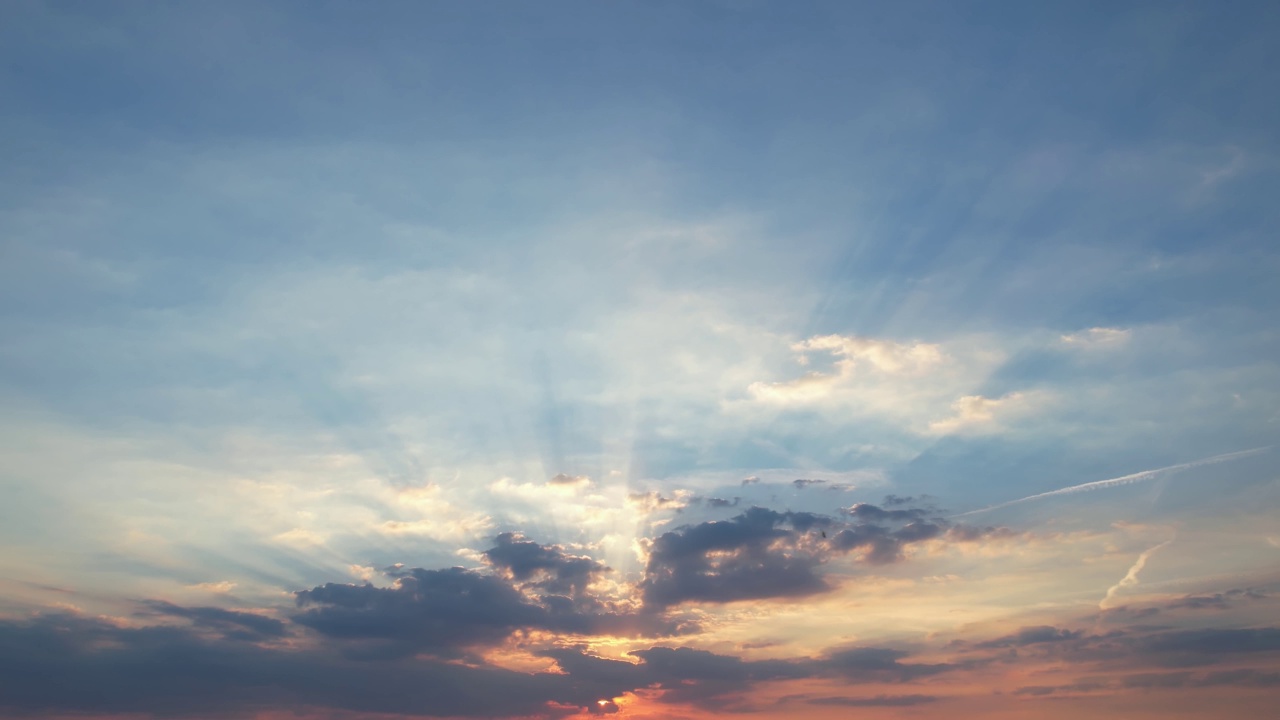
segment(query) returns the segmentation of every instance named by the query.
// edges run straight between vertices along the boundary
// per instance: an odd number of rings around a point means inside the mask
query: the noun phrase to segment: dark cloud
[[[800,478],[792,481],[792,484],[799,489],[804,489],[812,485],[825,484],[826,480]]]
[[[999,533],[1001,529],[954,526],[939,518],[927,518],[927,511],[917,508],[889,510],[863,503],[846,510],[847,521],[807,512],[779,512],[756,506],[728,520],[682,526],[659,536],[652,544],[642,588],[645,607],[659,610],[689,601],[720,603],[757,599],[803,597],[832,589],[819,574],[819,567],[833,555],[861,551],[859,559],[875,566],[903,561],[906,546],[936,539],[967,543]]]
[[[865,551],[864,559],[873,564],[889,564],[902,559],[902,543],[892,536],[892,531],[885,527],[872,524],[862,524],[853,528],[842,530],[832,538],[832,545],[837,551],[845,552],[860,549]]]
[[[1035,644],[1073,640],[1083,636],[1084,632],[1062,629],[1050,626],[1033,626],[1022,628],[1014,634],[974,644],[975,648],[1022,647]]]
[[[1160,609],[1155,607],[1135,607],[1126,605],[1112,608],[1108,608],[1099,612],[1098,617],[1101,619],[1127,621],[1143,619],[1149,618],[1160,613]]]
[[[928,514],[927,510],[920,508],[911,508],[899,510],[891,510],[867,503],[858,503],[844,510],[846,514],[857,519],[865,521],[899,521],[904,522],[924,519]]]
[[[723,711],[744,711],[752,709],[743,703],[741,695],[757,683],[821,676],[825,673],[821,666],[809,660],[769,660],[749,661],[734,657],[688,648],[656,647],[631,653],[643,661],[642,667],[647,685],[662,690],[664,702],[688,703],[707,709]]]
[[[1280,687],[1280,672],[1267,671],[1250,668],[1219,671],[1195,673],[1187,671],[1177,672],[1151,672],[1128,674],[1115,679],[1087,678],[1068,684],[1052,686],[1028,686],[1019,688],[1012,694],[1026,696],[1045,696],[1104,690],[1137,689],[1148,691],[1211,687],[1270,688]]]
[[[330,583],[296,593],[297,606],[303,609],[291,619],[327,637],[345,643],[350,656],[373,659],[419,654],[454,658],[470,648],[497,644],[519,630],[541,630],[573,634],[607,634],[629,636],[669,636],[698,631],[696,624],[650,612],[636,613],[607,600],[589,596],[584,589],[591,576],[606,569],[594,560],[566,555],[557,548],[538,544],[507,534],[486,555],[490,562],[516,579],[532,580],[527,589],[548,591],[545,595],[527,594],[508,577],[484,574],[458,567],[438,571],[394,566],[386,571],[396,581],[389,587]]]
[[[548,479],[547,483],[553,485],[585,485],[591,482],[590,478],[586,476],[573,476],[562,473],[560,473]]]
[[[1267,655],[1280,657],[1280,627],[1178,629],[1133,625],[1125,628],[1090,634],[1082,631],[1042,626],[1024,628],[1015,634],[969,645],[975,651],[1008,650],[992,659],[1018,662],[1053,661],[1095,668],[1109,672],[1156,668],[1194,668],[1227,663],[1236,664],[1248,656]]]
[[[834,674],[846,681],[892,683],[901,683],[958,669],[958,664],[921,664],[900,662],[909,654],[898,649],[855,647],[835,651],[813,665],[824,674]]]
[[[717,710],[742,709],[742,695],[757,682],[805,677],[813,672],[804,662],[786,661],[745,661],[739,658],[688,648],[654,647],[632,652],[641,662],[637,664],[588,655],[580,648],[548,650],[542,654],[553,659],[568,676],[579,678],[586,683],[602,685],[627,684],[661,691],[661,701],[668,703],[686,703]]]
[[[951,526],[941,519],[934,518],[930,520],[910,519],[903,525],[895,529],[872,522],[858,522],[837,533],[832,540],[832,547],[841,552],[864,550],[863,559],[870,564],[879,565],[899,562],[904,559],[904,550],[909,545],[939,538],[954,542],[975,542],[984,538],[1003,535],[1006,531],[1001,528],[976,528],[969,526]],[[873,506],[861,505],[856,507],[861,509],[870,508],[874,510],[856,512],[855,517],[877,517],[905,519],[915,515],[898,515],[909,511],[884,511]]]
[[[1252,588],[1245,589],[1234,589],[1210,595],[1202,595],[1188,596],[1170,602],[1165,605],[1166,609],[1217,610],[1224,610],[1230,608],[1236,601],[1261,600],[1267,598],[1267,594]]]
[[[453,655],[459,648],[499,642],[519,628],[542,628],[548,624],[548,610],[532,603],[503,578],[483,575],[457,567],[444,570],[414,569],[402,572],[392,587],[330,583],[296,593],[297,603],[304,611],[294,616],[293,620],[331,638],[381,641],[380,649]]]
[[[1128,605],[1105,609],[1098,614],[1100,619],[1128,621],[1155,616],[1164,611],[1175,610],[1228,610],[1243,602],[1263,601],[1274,598],[1273,594],[1254,588],[1237,588],[1216,593],[1203,595],[1191,595],[1154,605],[1138,607]]]
[[[1091,692],[1109,688],[1108,683],[1093,679],[1087,679],[1078,682],[1056,686],[1026,686],[1015,689],[1012,694],[1018,696],[1031,696],[1040,697],[1058,694],[1071,693]]]
[[[915,694],[894,696],[882,695],[871,697],[844,697],[840,696],[828,697],[819,697],[806,699],[805,702],[812,705],[852,707],[904,707],[920,705],[935,702],[939,699],[935,696]]]
[[[947,540],[958,543],[975,542],[993,538],[997,539],[1014,537],[1017,533],[1009,528],[989,526],[976,526],[959,524],[949,526],[945,536]]]
[[[51,615],[0,624],[0,714],[108,713],[198,717],[248,715],[274,709],[460,717],[554,716],[578,712],[613,714],[618,709],[610,699],[643,688],[654,690],[662,703],[685,703],[717,711],[748,710],[744,694],[760,683],[807,678],[829,678],[845,683],[905,683],[962,667],[904,662],[906,652],[883,648],[843,648],[817,659],[749,660],[690,648],[659,646],[633,652],[637,664],[588,655],[582,648],[551,648],[542,652],[560,667],[552,673],[520,673],[489,666],[474,657],[464,665],[425,655],[386,654],[381,662],[369,662],[346,653],[347,635],[321,633],[314,643],[279,642],[245,643],[203,633],[200,627],[122,627],[103,620],[70,615]],[[505,606],[513,599],[462,571],[407,570],[394,590],[435,596],[452,583],[491,598],[481,600],[480,607]],[[491,639],[512,624],[474,623],[451,634],[410,621],[407,631],[418,643],[444,647],[478,638]],[[364,608],[369,601],[368,586],[320,586],[306,597],[330,596],[331,607]],[[154,602],[155,613],[229,623],[223,615]],[[925,702],[914,695],[849,699],[849,705],[891,706]],[[341,625],[345,634],[382,636],[382,623]],[[453,612],[447,603],[432,606]],[[338,598],[354,587],[358,593]]]
[[[149,613],[184,618],[191,621],[194,626],[218,631],[227,639],[254,641],[282,637],[287,634],[284,622],[275,618],[251,613],[234,611],[213,607],[183,607],[161,600],[149,600],[141,603]]]
[[[356,663],[321,647],[296,650],[202,637],[190,629],[174,627],[123,628],[101,620],[58,614],[21,621],[0,621],[0,714],[146,714],[197,717],[225,716],[248,717],[264,710],[322,708],[330,711],[459,717],[550,716],[551,704],[581,710],[640,686],[636,682],[544,673],[527,673],[409,658],[392,663]]]
[[[1270,627],[1255,628],[1206,629],[1178,630],[1154,633],[1133,639],[1129,644],[1137,652],[1162,665],[1169,666],[1188,666],[1212,663],[1224,656],[1280,652],[1280,628]]]
[[[881,504],[886,507],[896,507],[906,505],[927,505],[933,498],[927,495],[923,495],[918,498],[913,496],[908,496],[904,497],[891,494],[885,496]]]
[[[522,582],[536,579],[535,586],[552,594],[581,597],[585,594],[586,586],[598,575],[608,570],[606,566],[588,557],[567,555],[561,547],[541,545],[514,533],[503,533],[495,538],[496,546],[484,552],[484,556],[492,566],[504,570],[516,580]]]
[[[801,532],[811,527],[830,524],[830,520],[807,513],[781,513],[756,506],[729,520],[706,522],[665,533],[653,542],[641,589],[646,607],[660,609],[691,600],[720,603],[752,599],[807,596],[830,589],[816,571],[822,559],[816,548],[803,546]]]
[[[738,506],[741,502],[741,498],[736,496],[731,500],[717,497],[695,496],[690,498],[689,502],[692,504],[704,504],[708,507],[715,508],[725,508]]]

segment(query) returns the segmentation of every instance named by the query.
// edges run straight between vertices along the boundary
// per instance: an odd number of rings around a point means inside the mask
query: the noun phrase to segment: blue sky
[[[1280,435],[1277,226],[1280,14],[1272,3],[792,3],[721,0],[702,2],[407,3],[8,3],[0,16],[0,494],[0,612],[13,629],[43,622],[152,624],[199,635],[236,612],[282,623],[254,641],[264,663],[290,664],[289,647],[338,648],[335,629],[293,608],[328,583],[395,589],[447,579],[383,569],[467,567],[468,577],[503,579],[540,609],[563,557],[591,558],[592,591],[635,628],[622,606],[701,624],[699,633],[610,635],[536,624],[540,645],[486,634],[467,647],[487,673],[531,673],[568,648],[657,664],[656,646],[762,662],[844,654],[796,616],[795,592],[764,592],[705,547],[704,586],[662,585],[662,548],[742,527],[791,538],[774,570],[803,574],[833,608],[867,591],[868,616],[835,634],[866,649],[941,657],[947,632],[980,649],[1023,626],[1073,627],[1123,601],[1176,614],[1215,594],[1233,609],[1186,627],[1272,631],[1260,618],[1280,588],[1276,438]],[[611,696],[624,713],[696,716],[714,706],[647,677]],[[767,716],[769,687],[816,682],[835,666],[763,666],[728,692]],[[1177,466],[1124,484],[1023,503],[972,516],[992,525],[974,541],[954,515],[1069,486]],[[949,535],[899,535],[893,561],[836,534],[931,519]],[[504,532],[551,552],[527,575],[496,560]],[[937,712],[1018,713],[1047,693],[1024,692],[1013,705],[970,706],[940,693]],[[6,710],[149,712],[143,687],[113,708],[18,704]],[[919,708],[903,701],[809,702],[815,718],[834,707]],[[1131,692],[1076,684],[1077,709]],[[744,617],[769,617],[786,637],[756,638]],[[373,711],[333,699],[306,704],[309,712]],[[830,527],[833,546],[815,551],[807,527]],[[542,713],[573,713],[573,701],[549,695]],[[917,515],[857,515],[858,502]],[[895,582],[917,588],[908,618]],[[458,714],[498,713],[457,701]],[[1204,703],[1218,685],[1195,679]]]

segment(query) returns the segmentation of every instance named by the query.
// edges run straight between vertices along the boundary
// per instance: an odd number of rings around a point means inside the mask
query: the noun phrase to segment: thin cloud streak
[[[1107,610],[1110,602],[1124,588],[1139,584],[1139,575],[1149,559],[1157,552],[1173,542],[1174,538],[1170,539],[1156,545],[1141,553],[1122,579],[1108,589],[1104,597],[1099,604],[1099,610]]]
[[[1086,483],[1037,494],[990,506],[957,514],[950,517],[963,517],[1004,508],[1023,503],[1046,498],[1115,487],[1153,479],[1166,475],[1203,466],[1237,460],[1269,451],[1273,447],[1269,445],[1251,449],[1218,455],[1188,462],[1139,472],[1114,478]]]

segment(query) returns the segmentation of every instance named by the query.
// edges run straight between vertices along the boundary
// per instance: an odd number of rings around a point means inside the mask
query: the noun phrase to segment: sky
[[[1272,2],[847,2],[745,0],[485,2],[10,2],[0,17],[0,717],[149,719],[702,718],[1258,718],[1280,702],[1280,364],[1280,6]]]

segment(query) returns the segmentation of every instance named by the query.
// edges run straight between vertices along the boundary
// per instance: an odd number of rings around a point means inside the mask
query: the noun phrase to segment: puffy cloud
[[[707,522],[665,533],[653,542],[641,587],[646,607],[664,608],[690,600],[719,603],[750,599],[803,596],[823,592],[830,589],[816,571],[821,559],[813,547],[804,545],[795,524],[818,523],[829,525],[833,521],[802,513],[779,513],[756,506],[727,521]]]
[[[921,508],[886,509],[862,502],[845,511],[848,521],[807,512],[779,512],[756,506],[730,519],[684,526],[660,535],[651,545],[641,589],[646,608],[662,609],[689,601],[719,603],[776,598],[799,598],[831,590],[819,571],[821,565],[833,557],[860,551],[856,558],[878,566],[903,560],[906,546],[933,540],[948,542],[973,542],[1003,530],[950,524],[941,518],[928,518],[929,511]]]
[[[380,588],[369,584],[359,585],[330,583],[297,593],[297,603],[304,611],[294,616],[294,621],[334,639],[376,642],[378,650],[395,654],[426,653],[451,656],[466,647],[497,643],[519,628],[539,628],[547,626],[549,613],[546,609],[529,601],[505,580],[456,567],[443,570],[412,569],[398,572],[394,587]]]
[[[553,706],[584,710],[602,698],[616,697],[641,685],[627,680],[517,672],[495,667],[403,659],[391,664],[352,661],[322,648],[291,649],[202,637],[188,629],[172,627],[121,627],[103,620],[63,615],[46,615],[23,621],[0,620],[0,696],[0,712],[16,714],[142,714],[184,717],[245,716],[271,709],[304,710],[314,708],[330,712],[381,713],[437,717],[547,716]]]
[[[939,345],[916,342],[901,343],[890,340],[855,336],[826,335],[818,336],[793,344],[791,349],[798,354],[797,359],[804,366],[810,365],[813,353],[824,353],[833,358],[833,372],[811,372],[795,380],[774,383],[756,382],[749,386],[748,391],[759,400],[779,403],[808,402],[825,398],[834,390],[853,383],[867,376],[912,375],[923,373],[942,363],[946,358]]]
[[[951,407],[953,413],[950,417],[931,422],[928,427],[929,433],[941,435],[958,433],[993,432],[1002,429],[999,421],[1026,414],[1044,402],[1044,398],[1039,394],[1027,392],[1013,392],[997,398],[990,398],[980,395],[966,395],[956,400]]]
[[[588,557],[567,555],[561,547],[541,545],[515,533],[508,532],[497,536],[495,546],[483,553],[484,558],[493,566],[509,573],[513,579],[523,582],[540,577],[534,584],[552,594],[580,597],[585,593],[586,587],[597,575],[608,570],[606,566]]]
[[[385,657],[418,653],[451,658],[468,649],[496,645],[518,630],[536,630],[572,634],[604,634],[634,636],[666,636],[696,631],[696,624],[651,613],[635,613],[626,601],[592,595],[588,586],[609,568],[590,557],[569,555],[559,546],[541,545],[513,532],[497,536],[494,546],[479,555],[499,573],[489,574],[458,567],[434,570],[394,566],[383,572],[395,580],[389,588],[365,584],[329,583],[295,593],[299,611],[292,620],[345,645],[353,656]]]
[[[656,491],[628,493],[626,500],[627,504],[643,513],[648,514],[664,510],[678,510],[687,506],[690,500],[685,492],[678,491],[671,497],[667,497]]]

